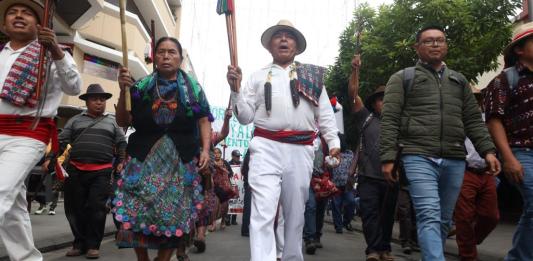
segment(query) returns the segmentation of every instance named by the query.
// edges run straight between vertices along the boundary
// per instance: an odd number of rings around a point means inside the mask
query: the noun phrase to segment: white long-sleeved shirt
[[[340,148],[340,142],[338,136],[338,130],[334,114],[325,88],[324,86],[319,101],[319,107],[315,106],[301,96],[299,106],[295,108],[292,101],[290,90],[290,79],[289,77],[290,67],[284,68],[275,64],[269,64],[269,65],[252,74],[239,93],[231,92],[231,100],[234,105],[234,112],[236,112],[236,117],[241,124],[248,124],[253,122],[255,126],[264,129],[274,131],[284,130],[307,131],[314,131],[318,129],[327,143],[330,149],[335,148]],[[268,73],[272,67],[272,109],[269,117],[265,107],[264,88]]]
[[[68,52],[64,52],[64,57],[60,60],[54,60],[51,66],[50,74],[48,77],[48,92],[42,114],[42,117],[54,117],[57,113],[57,109],[61,101],[63,93],[74,96],[80,94],[82,83],[81,77],[73,59]],[[8,42],[0,52],[0,83],[0,91],[13,64],[19,56],[29,45],[14,51]],[[37,108],[31,108],[26,106],[18,107],[0,98],[0,114],[31,116],[36,116]]]

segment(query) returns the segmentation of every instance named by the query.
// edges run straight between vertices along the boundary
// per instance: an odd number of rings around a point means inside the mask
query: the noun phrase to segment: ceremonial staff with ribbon
[[[237,42],[236,30],[235,13],[235,5],[234,0],[218,0],[217,7],[217,12],[220,16],[220,14],[225,14],[226,18],[226,23],[228,40],[229,48],[230,55],[231,65],[236,68],[238,67]],[[238,91],[240,87],[240,83],[236,81],[235,86]],[[231,100],[228,105],[228,109],[231,108]]]

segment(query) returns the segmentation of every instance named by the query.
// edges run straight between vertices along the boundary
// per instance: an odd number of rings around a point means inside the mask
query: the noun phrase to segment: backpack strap
[[[515,89],[517,87],[520,76],[515,66],[514,66],[504,69],[504,71],[505,75],[507,79],[507,81],[511,90]]]
[[[402,83],[404,91],[404,102],[402,107],[402,111],[404,110],[406,103],[408,95],[414,85],[414,79],[415,75],[416,67],[412,66],[413,67],[408,67],[403,70],[403,81]]]
[[[412,88],[414,84],[415,70],[416,69],[413,65],[413,67],[408,67],[403,70],[403,81],[404,95],[406,96],[407,94]]]

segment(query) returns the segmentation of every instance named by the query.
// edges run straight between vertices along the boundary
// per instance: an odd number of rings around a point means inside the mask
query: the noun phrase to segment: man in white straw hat
[[[504,49],[505,69],[489,83],[486,89],[485,104],[485,114],[490,132],[503,161],[503,171],[508,179],[519,187],[523,200],[523,213],[519,222],[513,238],[513,245],[505,260],[533,260],[533,250],[531,240],[533,233],[533,23],[529,23],[518,26],[514,32],[512,42]]]
[[[11,260],[38,261],[42,260],[42,255],[34,246],[29,215],[26,206],[24,180],[32,168],[43,156],[50,139],[54,142],[52,147],[57,149],[57,131],[53,120],[62,97],[62,92],[72,95],[78,95],[81,87],[81,78],[72,57],[60,48],[55,34],[51,29],[40,26],[40,20],[44,13],[43,6],[40,2],[29,0],[1,0],[0,5],[0,30],[9,37],[9,42],[0,48],[0,113],[0,168],[3,172],[0,176],[0,236],[4,243]],[[41,45],[45,47],[52,65],[47,76],[47,82],[42,94],[45,99],[40,100],[36,93],[39,50]],[[37,116],[42,116],[34,131],[30,127]]]
[[[272,54],[273,62],[253,74],[240,91],[237,87],[242,78],[241,69],[229,66],[227,76],[232,91],[231,97],[235,115],[241,124],[248,124],[253,122],[255,126],[254,135],[249,147],[250,157],[249,184],[252,191],[252,204],[250,230],[251,261],[269,261],[276,260],[276,243],[274,229],[274,222],[278,204],[283,205],[284,227],[284,248],[281,260],[303,260],[302,247],[302,239],[305,203],[308,197],[313,163],[313,142],[319,129],[330,148],[330,156],[338,158],[340,151],[340,142],[337,135],[338,131],[333,111],[324,86],[324,67],[294,62],[295,56],[302,53],[306,47],[306,37],[287,20],[281,20],[278,24],[266,29],[261,38],[262,45]]]

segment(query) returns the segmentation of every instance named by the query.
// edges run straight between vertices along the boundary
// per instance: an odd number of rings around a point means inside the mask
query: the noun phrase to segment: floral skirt
[[[186,163],[182,162],[172,140],[167,136],[163,136],[152,148],[143,163],[135,158],[128,158],[120,178],[117,182],[117,188],[113,202],[115,218],[121,224],[117,237],[117,245],[122,248],[148,248],[155,249],[176,247],[180,238],[189,235],[193,232],[195,223],[198,219],[198,214],[203,208],[203,196],[200,176],[197,171],[196,160]]]

